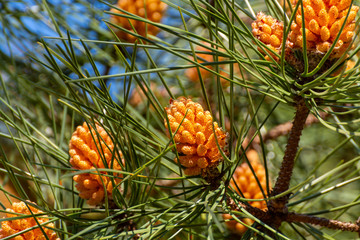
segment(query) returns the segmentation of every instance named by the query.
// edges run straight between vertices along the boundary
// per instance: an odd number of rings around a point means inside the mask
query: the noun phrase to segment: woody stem
[[[289,186],[293,171],[294,163],[298,148],[301,134],[305,124],[306,119],[309,113],[309,110],[305,103],[303,98],[299,97],[295,99],[296,103],[296,111],[295,116],[286,147],[284,156],[275,186],[274,187],[271,196],[275,196],[289,189]],[[289,196],[285,196],[280,198],[277,198],[269,202],[269,210],[275,212],[286,212],[286,206]]]
[[[289,213],[287,216],[286,221],[289,222],[298,222],[307,223],[324,227],[331,229],[333,229],[345,231],[358,232],[360,233],[360,224],[359,219],[356,223],[337,221],[339,220],[333,220],[309,215],[293,213]]]

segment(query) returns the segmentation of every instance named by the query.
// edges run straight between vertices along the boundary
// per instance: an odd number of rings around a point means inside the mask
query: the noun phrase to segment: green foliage
[[[258,1],[215,0],[213,5],[204,0],[162,1],[168,4],[166,20],[157,24],[127,12],[116,15],[155,25],[160,29],[160,34],[149,38],[133,33],[139,40],[133,44],[124,42],[117,38],[115,32],[125,29],[112,23],[109,17],[115,1],[64,1],[63,7],[45,1],[34,1],[39,10],[22,12],[11,9],[9,2],[0,1],[1,26],[9,53],[0,48],[0,170],[3,183],[0,190],[14,201],[33,200],[54,222],[60,239],[130,239],[138,235],[142,239],[235,239],[240,238],[228,231],[222,217],[222,213],[229,213],[242,223],[240,218],[245,217],[256,220],[242,238],[289,239],[343,239],[356,238],[357,234],[314,227],[304,223],[284,223],[278,232],[245,211],[232,211],[226,203],[230,195],[241,202],[250,202],[228,185],[237,166],[248,161],[243,151],[252,147],[253,139],[260,137],[257,149],[266,170],[268,188],[274,185],[287,140],[284,136],[263,143],[262,136],[277,125],[292,120],[294,96],[302,96],[321,124],[315,123],[304,130],[290,188],[286,193],[292,193],[288,210],[347,221],[356,221],[360,209],[359,174],[359,94],[359,45],[348,56],[356,61],[355,67],[335,77],[331,74],[341,61],[323,73],[308,73],[315,79],[307,84],[298,84],[294,69],[285,62],[266,61],[261,51],[269,48],[252,36],[250,24],[259,10],[290,22],[295,16],[285,16],[282,4],[274,0]],[[169,99],[189,95],[210,111],[218,123],[229,132],[229,156],[218,168],[223,174],[220,186],[214,190],[199,176],[191,177],[183,175],[180,165],[173,160],[177,155],[172,139],[168,138],[164,124],[165,112]],[[113,138],[116,151],[121,150],[125,163],[121,171],[107,170],[108,177],[115,178],[110,172],[123,174],[121,191],[113,191],[113,201],[107,199],[103,205],[95,208],[89,206],[79,196],[72,177],[90,170],[73,171],[69,162],[68,143],[76,127],[85,121],[92,124],[98,122]],[[55,31],[57,36],[39,36],[22,24],[24,16],[38,20]],[[85,14],[90,21],[86,28],[79,27],[77,21],[69,21],[68,16]],[[198,82],[189,81],[184,71],[196,67],[198,74]],[[214,61],[209,62],[199,61],[199,54],[213,55]],[[139,105],[134,105],[131,99],[137,91],[141,97]],[[26,47],[22,48],[23,37],[17,31],[28,33]],[[3,187],[10,181],[13,185],[16,195]],[[210,79],[203,79],[200,69],[211,73]],[[8,200],[0,203],[0,212],[4,214]],[[75,3],[87,11],[78,12]],[[222,78],[228,82],[229,86],[221,85]],[[328,114],[324,119],[319,116],[322,111]],[[209,51],[198,50],[199,45]],[[27,5],[26,1],[16,1]]]

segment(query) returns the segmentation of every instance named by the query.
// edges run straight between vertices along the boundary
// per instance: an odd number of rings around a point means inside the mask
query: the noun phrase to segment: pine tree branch
[[[331,229],[341,230],[344,231],[359,232],[360,235],[360,218],[358,219],[356,223],[347,222],[343,222],[338,220],[333,220],[319,217],[311,216],[312,215],[299,214],[293,212],[288,214],[286,220],[284,221],[291,222],[298,222],[307,223],[324,227]]]
[[[289,222],[307,223],[313,225],[317,225],[319,226],[337,230],[354,232],[358,232],[360,237],[360,218],[354,223],[348,222],[344,222],[337,220],[332,220],[330,219],[292,212],[284,213],[279,212],[265,211],[244,203],[240,202],[235,203],[234,199],[228,198],[227,201],[227,205],[234,211],[241,211],[241,209],[244,209],[255,217],[264,222],[276,227],[276,230],[280,226],[282,222]]]
[[[265,222],[271,218],[270,214],[268,212],[252,206],[251,205],[240,202],[235,203],[235,202],[232,198],[228,197],[227,200],[227,206],[228,206],[234,211],[241,211],[241,208],[245,209],[248,212],[260,220]]]
[[[295,117],[293,121],[293,125],[291,129],[282,164],[275,185],[271,194],[271,196],[275,196],[289,189],[290,182],[292,175],[294,164],[294,162],[297,152],[301,135],[308,115],[309,114],[309,110],[303,98],[299,97],[295,99],[296,105],[296,110]],[[280,212],[284,213],[287,212],[286,204],[288,200],[289,196],[288,195],[283,197],[275,199],[269,202],[269,210],[273,212]]]

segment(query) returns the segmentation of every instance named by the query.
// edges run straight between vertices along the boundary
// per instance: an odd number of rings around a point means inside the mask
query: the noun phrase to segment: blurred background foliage
[[[214,61],[213,70],[220,74],[224,73],[237,84],[229,83],[222,85],[220,75],[210,74],[208,81],[190,80],[187,73],[198,44],[203,40],[214,42],[223,41],[226,46],[230,44],[225,33],[219,34],[217,41],[205,23],[212,18],[200,19],[197,11],[207,9],[205,1],[165,1],[169,6],[161,22],[164,26],[156,37],[150,37],[154,44],[131,43],[120,43],[109,26],[111,5],[116,1],[105,2],[94,0],[30,0],[16,1],[0,0],[0,145],[1,211],[10,205],[5,195],[37,202],[47,214],[59,220],[56,225],[62,238],[112,238],[122,233],[115,228],[124,216],[121,211],[111,217],[107,216],[108,206],[95,210],[89,207],[78,197],[71,178],[74,174],[68,161],[68,143],[74,129],[86,119],[100,121],[119,137],[117,141],[127,160],[123,175],[131,178],[122,185],[124,201],[133,208],[131,213],[139,233],[145,238],[203,239],[209,236],[214,239],[238,239],[226,229],[221,217],[222,205],[216,206],[221,198],[222,188],[206,196],[208,192],[199,179],[186,178],[180,174],[178,167],[173,161],[174,155],[168,148],[168,141],[163,123],[163,110],[171,97],[190,96],[211,111],[216,120],[231,133],[232,160],[237,159],[234,155],[238,141],[242,143],[248,130],[250,139],[262,123],[260,133],[265,134],[276,126],[292,120],[294,109],[288,104],[263,94],[265,90],[255,77],[243,68],[240,72],[235,61],[224,51],[213,46],[211,52],[221,63]],[[355,161],[333,173],[333,169],[359,156],[359,137],[351,137],[335,132],[317,122],[305,128],[300,145],[302,149],[295,167],[292,186],[302,184],[303,188],[297,188],[291,200],[291,210],[349,221],[355,221],[360,213],[359,200],[360,196],[358,180],[326,194],[321,191],[359,176],[360,162]],[[315,228],[305,224],[283,224],[282,232],[291,239],[355,239],[357,234]],[[281,137],[256,146],[262,162],[266,162],[271,184],[273,184],[283,156],[287,137]],[[273,12],[279,4],[274,1],[236,1],[236,13],[248,29],[257,11]],[[219,13],[214,13],[212,27],[221,28],[226,32],[227,28],[219,19]],[[178,181],[173,186],[163,187],[158,184],[158,180]],[[315,185],[305,185],[307,179],[313,180],[323,176]],[[249,50],[250,58],[260,59],[254,51]],[[232,47],[243,53],[235,39]],[[360,115],[355,111],[348,119],[357,119]],[[203,205],[205,200],[212,199],[207,207]],[[132,72],[152,69],[142,74]],[[240,162],[233,161],[231,170]],[[134,177],[129,177],[136,172],[141,175]],[[313,194],[318,194],[313,198],[305,199]],[[329,121],[337,122],[331,115]],[[233,128],[228,123],[232,117]],[[163,159],[158,162],[159,153]]]

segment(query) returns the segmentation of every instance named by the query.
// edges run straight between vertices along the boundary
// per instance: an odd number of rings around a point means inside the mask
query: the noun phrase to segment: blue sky
[[[0,31],[6,34],[0,34],[0,51],[8,55],[11,55],[20,60],[28,61],[28,54],[40,59],[45,60],[42,56],[45,52],[37,43],[42,37],[59,37],[54,29],[47,12],[43,8],[40,0],[23,0],[21,1],[10,1],[6,3],[6,11],[4,3],[0,3]],[[106,25],[101,19],[108,19],[109,15],[103,12],[110,9],[108,6],[96,0],[48,0],[47,2],[51,7],[54,13],[55,17],[60,16],[60,20],[64,19],[64,22],[58,21],[58,23],[63,32],[66,33],[67,27],[72,30],[71,35],[72,38],[99,39],[113,41],[115,39],[104,39],[104,35],[96,31],[109,32]],[[177,26],[181,21],[178,16],[177,10],[169,8],[166,16],[162,21]],[[108,83],[112,86],[110,90],[114,98],[124,84],[117,79],[110,79]],[[124,69],[115,63],[107,74],[114,74],[124,72]],[[162,55],[159,64],[166,62],[172,64],[169,60],[170,55]],[[61,41],[44,38],[47,43],[61,45]],[[101,74],[104,74],[105,68],[98,60],[96,64]],[[90,64],[84,63],[83,68],[87,70],[92,74],[93,72]],[[97,53],[95,49],[91,49],[92,54],[96,55]],[[155,59],[159,51],[154,52]],[[69,76],[76,78],[73,73]],[[80,49],[78,54],[81,54]]]

